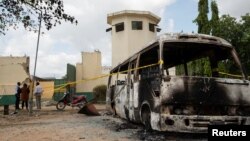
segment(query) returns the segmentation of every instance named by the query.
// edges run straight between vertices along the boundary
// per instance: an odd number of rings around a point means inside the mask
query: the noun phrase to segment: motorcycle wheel
[[[56,106],[57,110],[64,110],[64,108],[66,107],[66,103],[65,105],[63,101],[59,101]]]

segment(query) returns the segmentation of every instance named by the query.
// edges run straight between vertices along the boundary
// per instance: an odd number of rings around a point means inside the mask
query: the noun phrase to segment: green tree
[[[218,36],[225,39],[225,40],[229,41],[232,45],[236,47],[239,43],[240,42],[243,35],[242,29],[241,28],[241,24],[237,22],[236,18],[232,17],[229,15],[222,15],[220,19],[219,18],[218,30],[217,36]],[[238,52],[237,48],[236,49]]]
[[[211,27],[210,29],[210,23],[208,19],[209,8],[208,7],[208,0],[199,0],[198,7],[198,15],[196,19],[193,22],[197,24],[198,26],[198,33],[209,34],[210,34]],[[208,59],[198,59],[200,60],[192,61],[190,65],[188,65],[189,70],[192,70],[190,71],[194,73],[192,74],[204,76],[209,76],[210,72]]]
[[[245,70],[250,70],[250,17],[249,13],[244,16],[241,17],[241,21],[239,21],[235,18],[230,16],[231,15],[224,15],[219,18],[219,12],[217,4],[215,0],[211,0],[211,8],[212,16],[210,21],[208,21],[208,0],[199,0],[198,7],[198,12],[199,12],[197,17],[193,22],[197,24],[198,26],[198,33],[209,34],[220,37],[230,42],[235,48],[238,53],[242,63],[247,69]],[[202,59],[197,61],[193,61],[188,67],[193,72],[203,75],[209,73],[209,63],[206,59]],[[233,62],[229,61],[225,61],[224,64],[219,64],[220,70],[224,70],[225,72],[234,73],[240,73],[233,63]],[[248,74],[250,74],[250,71],[248,71]]]
[[[249,72],[250,64],[250,17],[249,13],[244,16],[242,16],[240,21],[239,22],[236,18],[229,16],[231,15],[222,15],[219,20],[218,28],[218,32],[217,36],[218,36],[230,42],[235,48],[238,53],[240,59],[242,63],[246,68],[248,75],[250,75],[250,70]],[[225,64],[224,63],[225,71],[231,73],[235,73],[239,74],[240,72],[236,71],[238,70],[230,61]]]
[[[243,33],[242,34],[241,42],[238,44],[240,44],[239,47],[239,53],[242,63],[246,68],[246,70],[249,76],[250,74],[250,15],[248,12],[246,15],[241,17],[243,19],[239,22],[241,23],[241,28]]]
[[[106,94],[107,86],[105,85],[99,85],[93,88],[93,93],[95,101],[100,102],[102,102],[106,100]]]
[[[210,22],[211,32],[212,35],[216,36],[218,35],[218,31],[219,17],[219,12],[217,4],[215,0],[212,0],[211,5],[211,10],[212,14]]]
[[[65,13],[64,10],[63,4],[63,0],[2,0],[0,3],[0,35],[5,35],[7,30],[10,28],[12,28],[16,29],[20,26],[20,22],[22,24],[24,28],[30,31],[37,31],[39,26],[39,22],[38,18],[40,18],[44,24],[45,25],[47,30],[51,29],[52,27],[58,25],[56,24],[61,24],[62,21],[68,21],[72,23],[76,23],[77,25],[77,20],[72,16]],[[39,15],[42,11],[42,16],[40,17],[39,16]]]
[[[208,0],[199,0],[198,7],[198,12],[199,12],[197,17],[193,22],[197,24],[198,26],[198,33],[209,34],[210,32],[210,28],[209,23],[208,16],[207,14],[209,13],[208,4]]]

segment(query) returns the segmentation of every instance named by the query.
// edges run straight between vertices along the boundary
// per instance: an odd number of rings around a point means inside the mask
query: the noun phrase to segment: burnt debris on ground
[[[121,130],[128,129],[138,129],[138,126],[131,123],[124,123],[120,124],[119,126],[117,126],[115,131],[120,132]]]
[[[78,111],[79,114],[85,114],[91,116],[100,116],[100,114],[94,105],[90,103],[87,104]]]
[[[116,117],[106,116],[112,118],[104,118],[103,121],[106,122],[106,127],[113,131],[118,132],[129,132],[132,134],[131,138],[135,140],[148,141],[158,141],[173,140],[195,141],[203,141],[207,140],[207,136],[206,134],[202,134],[184,133],[168,132],[152,131],[154,130],[148,131],[146,131],[143,125],[139,124],[137,124],[124,120],[116,121],[117,118],[120,119],[117,117]]]

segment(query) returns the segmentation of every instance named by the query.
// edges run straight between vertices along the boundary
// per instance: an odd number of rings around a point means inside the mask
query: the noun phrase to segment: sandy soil
[[[57,111],[55,106],[48,107],[42,107],[41,111],[34,110],[34,112],[32,116],[29,115],[28,111],[24,110],[20,110],[17,114],[3,115],[3,107],[0,108],[0,140],[3,141],[70,141],[89,140],[89,141],[98,140],[116,141],[125,140],[123,141],[131,140],[131,134],[124,132],[113,132],[112,129],[108,125],[114,122],[119,124],[123,122],[118,118],[112,118],[112,116],[87,116],[83,114],[78,114],[78,109],[76,108],[67,107],[64,111]],[[105,105],[95,105],[101,113],[104,109]],[[10,113],[14,113],[14,107],[10,107]]]
[[[134,141],[139,140],[152,141],[175,140],[202,140],[198,137],[165,133],[160,132],[156,132],[146,133],[142,126],[133,124],[114,116],[105,114],[105,105],[95,105],[99,112],[103,116],[89,116],[82,114],[78,114],[78,108],[65,107],[67,108],[63,111],[57,111],[55,106],[44,106],[41,111],[34,110],[33,114],[30,116],[27,110],[21,110],[16,114],[12,114],[14,111],[14,106],[10,106],[10,115],[3,115],[3,106],[0,107],[0,141]]]

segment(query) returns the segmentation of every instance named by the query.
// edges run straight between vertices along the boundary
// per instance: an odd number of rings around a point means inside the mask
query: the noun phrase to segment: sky
[[[100,50],[102,54],[102,66],[111,66],[111,33],[104,31],[110,27],[107,23],[107,14],[114,12],[125,10],[141,10],[150,11],[162,18],[159,25],[162,30],[159,34],[162,34],[168,32],[184,32],[186,33],[197,32],[197,26],[192,21],[198,16],[198,0],[72,0],[64,0],[64,4],[65,12],[74,16],[78,21],[78,25],[74,25],[69,23],[64,23],[55,27],[48,31],[42,25],[42,32],[45,32],[40,37],[37,63],[36,76],[41,77],[53,77],[60,78],[66,75],[66,67],[67,63],[74,65],[81,62],[81,52],[92,52],[95,50]],[[35,54],[38,34],[24,30],[22,27],[16,30],[12,29],[6,32],[6,35],[0,35],[0,56],[30,56],[30,74],[33,75],[35,59]],[[217,0],[220,15],[228,14],[239,19],[243,15],[250,12],[250,0],[224,0]]]

